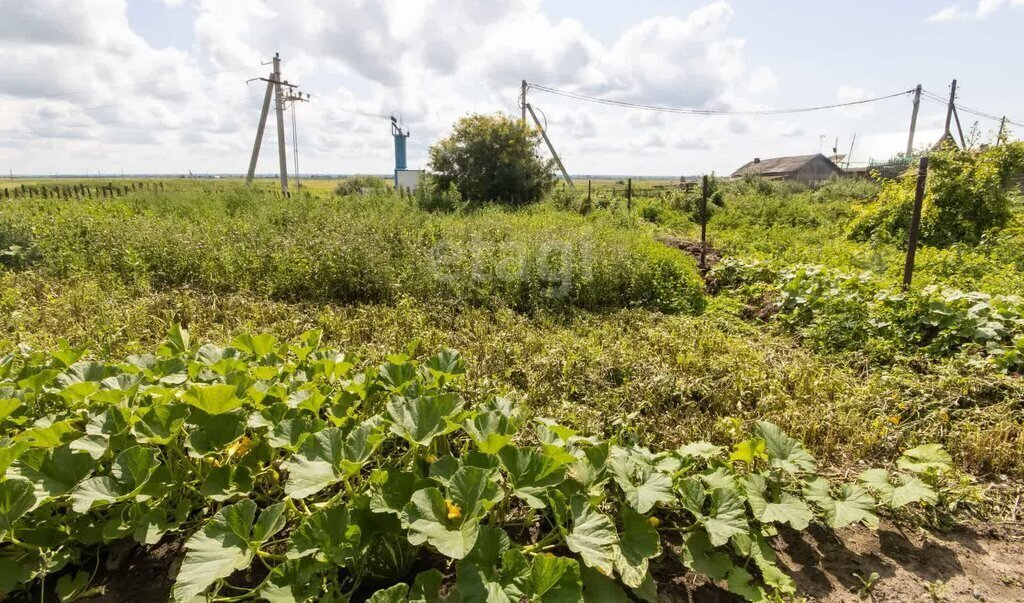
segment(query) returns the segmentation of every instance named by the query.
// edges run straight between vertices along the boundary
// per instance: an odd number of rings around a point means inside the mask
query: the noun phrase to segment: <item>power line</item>
[[[694,115],[750,116],[765,115],[777,115],[803,113],[852,106],[881,101],[913,93],[914,89],[906,90],[883,96],[842,103],[797,108],[783,109],[753,110],[728,110],[669,107],[634,103],[592,96],[548,87],[537,84],[527,84],[528,88],[573,99],[600,104],[642,110],[666,113]]]
[[[955,103],[956,108],[961,111],[967,113],[994,121],[998,122],[1002,120],[1003,116],[998,116],[971,108],[961,104]],[[948,103],[948,100],[937,94],[928,91],[924,91],[924,95],[931,100],[938,102],[944,105]],[[1006,123],[1020,127],[1024,127],[1024,124],[1006,118]]]

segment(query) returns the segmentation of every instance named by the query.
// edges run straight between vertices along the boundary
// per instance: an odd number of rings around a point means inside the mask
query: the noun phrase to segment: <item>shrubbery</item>
[[[349,177],[336,185],[334,193],[341,196],[367,193],[374,194],[383,192],[387,190],[387,185],[381,177],[360,175]]]
[[[1024,172],[1024,141],[990,148],[981,152],[965,151],[949,146],[930,152],[926,194],[923,205],[920,240],[923,244],[944,247],[957,243],[978,244],[987,231],[1004,227],[1011,218],[1010,179]],[[910,223],[918,170],[914,167],[897,180],[885,182],[878,197],[851,226],[850,236],[856,240],[874,239],[905,245]]]

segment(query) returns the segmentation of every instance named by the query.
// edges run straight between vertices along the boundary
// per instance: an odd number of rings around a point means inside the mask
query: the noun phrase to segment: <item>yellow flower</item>
[[[428,464],[429,463],[433,463],[437,461],[437,456],[434,454],[428,454],[425,458]]]
[[[648,522],[652,528],[658,528],[660,524],[660,519],[654,516],[653,516],[648,519]]]
[[[462,517],[462,512],[460,507],[449,499],[446,499],[445,502],[448,511],[447,515],[448,519],[452,520],[457,519]]]
[[[228,458],[230,458],[243,455],[250,450],[253,444],[252,440],[246,436],[242,436],[241,438],[229,446],[227,450]]]
[[[893,424],[894,425],[899,425],[901,419],[899,415],[893,415],[889,417],[889,422]]]

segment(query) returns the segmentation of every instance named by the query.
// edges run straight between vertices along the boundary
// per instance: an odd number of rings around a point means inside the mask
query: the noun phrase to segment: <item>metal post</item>
[[[702,176],[702,189],[700,215],[701,227],[701,239],[700,262],[700,268],[706,271],[706,236],[707,214],[707,203],[709,192],[709,183],[707,175]]]
[[[908,141],[905,156],[909,158],[913,152],[913,144],[922,91],[922,87],[919,83],[915,88],[915,92]]]
[[[951,123],[956,93],[957,81],[954,79],[951,84],[950,95],[947,108],[947,112],[945,122],[943,138],[950,135],[951,131]]]
[[[904,289],[909,288],[911,284],[920,225],[921,216],[928,166],[928,157],[922,156],[919,162],[919,168],[913,208],[912,218],[908,235],[908,245],[904,270],[903,285]]]
[[[564,178],[569,184],[572,189],[576,190],[573,182],[566,170],[540,122],[531,106],[526,104],[524,110],[528,110],[550,151]]]
[[[284,97],[283,93],[280,66],[280,57],[276,52],[273,61],[273,76],[275,91],[278,151],[279,157],[279,174],[281,191],[283,196],[288,196],[287,165],[286,149],[283,112],[284,108]]]

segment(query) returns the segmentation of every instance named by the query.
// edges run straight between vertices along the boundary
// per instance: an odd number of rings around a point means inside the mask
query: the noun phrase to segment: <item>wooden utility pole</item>
[[[527,100],[527,83],[525,79],[521,81],[521,95],[520,100],[522,113],[521,120],[522,124],[526,126]]]
[[[1004,141],[1005,135],[1005,130],[1007,118],[1003,116],[1000,121],[1000,125],[996,141],[996,146],[999,146]]]
[[[910,158],[913,153],[913,144],[919,110],[922,91],[922,87],[919,83],[915,89],[912,113],[908,140],[905,157]]]
[[[928,157],[923,155],[920,159],[913,209],[912,218],[908,235],[908,246],[906,256],[903,281],[903,288],[907,289],[911,286],[916,250],[920,226],[921,217],[928,167]]]
[[[944,129],[943,139],[951,134],[951,124],[954,108],[956,94],[957,80],[955,79],[951,83],[950,95],[948,103]]]
[[[709,193],[709,186],[708,175],[702,176],[702,189],[700,213],[701,229],[700,269],[706,270],[706,237],[707,215],[707,204]]]
[[[631,212],[632,187],[632,179],[628,177],[627,182],[626,194],[627,200],[627,212]]]
[[[574,184],[547,135],[546,132],[533,109],[529,104],[524,104],[524,113],[528,110],[543,138],[563,176],[573,190],[575,190]],[[525,95],[525,87],[524,92]]]

